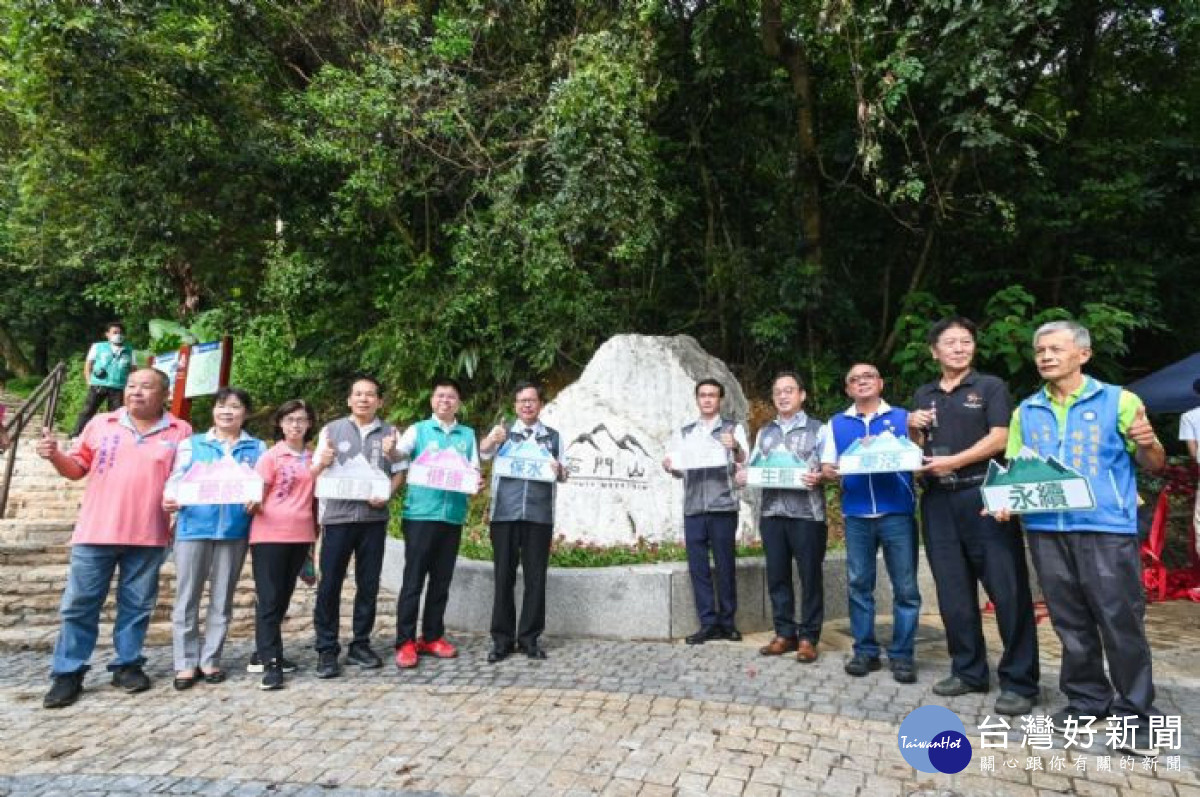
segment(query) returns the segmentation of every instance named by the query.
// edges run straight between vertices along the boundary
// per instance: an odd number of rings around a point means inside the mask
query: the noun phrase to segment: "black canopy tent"
[[[1200,385],[1200,351],[1182,360],[1161,369],[1125,387],[1141,398],[1150,412],[1159,413],[1178,413],[1187,411],[1200,405],[1200,394],[1196,390]]]

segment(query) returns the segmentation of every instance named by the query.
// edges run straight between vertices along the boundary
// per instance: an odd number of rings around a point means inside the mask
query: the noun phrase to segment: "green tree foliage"
[[[774,368],[798,367],[810,377],[819,410],[842,404],[841,375],[850,360],[875,359],[899,400],[931,372],[923,333],[934,316],[954,310],[984,322],[980,353],[1018,392],[1035,384],[1027,336],[1042,321],[1071,315],[1094,327],[1097,374],[1125,380],[1200,348],[1200,330],[1191,321],[1200,268],[1198,20],[1196,4],[1098,0],[847,2],[716,0],[429,2],[390,0],[78,3],[65,0],[8,0],[0,15],[0,351],[14,372],[81,350],[107,315],[122,314],[139,340],[150,318],[170,316],[194,329],[229,332],[237,338],[235,378],[268,404],[297,394],[340,407],[345,377],[363,367],[383,376],[397,417],[420,410],[429,377],[445,372],[466,380],[482,413],[518,376],[568,382],[602,340],[614,332],[687,333],[730,363],[756,394]]]

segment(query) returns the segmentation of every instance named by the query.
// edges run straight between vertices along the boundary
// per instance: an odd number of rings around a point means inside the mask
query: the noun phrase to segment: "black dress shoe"
[[[539,644],[535,643],[528,646],[523,646],[521,650],[527,658],[535,660],[545,660],[547,656],[546,652],[541,648]]]
[[[988,691],[988,684],[976,685],[970,684],[964,681],[957,676],[952,675],[935,683],[932,688],[932,692],[936,695],[941,696],[958,696],[974,692],[985,693]]]
[[[338,661],[338,654],[332,650],[319,651],[318,658],[318,665],[316,673],[317,677],[321,679],[337,678],[340,674],[340,667]]]
[[[734,626],[726,626],[721,628],[722,637],[723,639],[736,642],[742,641],[743,637],[739,630]]]
[[[695,633],[686,637],[685,642],[689,645],[698,645],[710,641],[725,638],[721,629],[715,626],[706,626],[701,628]]]
[[[493,646],[489,651],[487,655],[487,663],[492,664],[505,660],[510,654],[512,650],[505,650]]]
[[[376,669],[382,667],[382,661],[378,655],[367,645],[351,645],[348,651],[346,658],[347,663],[356,665],[364,669]]]
[[[173,686],[175,690],[182,691],[190,688],[196,685],[203,677],[203,673],[197,668],[192,672],[190,676],[183,676],[177,675],[173,680]]]

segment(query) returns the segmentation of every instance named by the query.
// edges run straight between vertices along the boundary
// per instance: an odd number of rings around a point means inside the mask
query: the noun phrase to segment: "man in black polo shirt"
[[[933,325],[927,337],[933,357],[941,367],[941,378],[917,389],[908,422],[914,439],[923,445],[926,455],[921,513],[926,554],[933,574],[952,663],[951,675],[934,685],[933,692],[944,697],[989,690],[988,662],[977,595],[980,581],[993,602],[1004,650],[997,669],[1001,690],[994,711],[1017,716],[1031,712],[1038,694],[1039,668],[1036,633],[1023,540],[1017,523],[1001,523],[983,514],[981,488],[988,461],[1004,452],[1013,405],[1005,385],[999,378],[976,372],[971,367],[975,351],[976,327],[968,318],[946,318]]]

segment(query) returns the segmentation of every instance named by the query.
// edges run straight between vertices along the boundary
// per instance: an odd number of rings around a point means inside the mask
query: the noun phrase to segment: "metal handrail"
[[[5,517],[10,486],[15,468],[21,434],[32,419],[45,406],[44,421],[46,425],[52,427],[61,388],[66,379],[67,367],[65,362],[59,362],[31,394],[20,408],[4,426],[9,445],[9,451],[0,488],[0,518]]]

